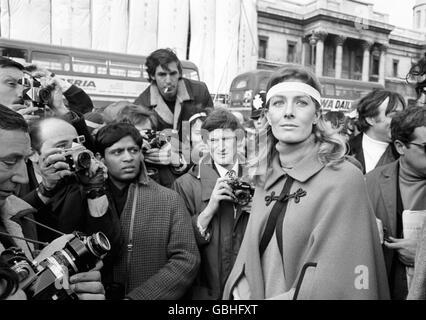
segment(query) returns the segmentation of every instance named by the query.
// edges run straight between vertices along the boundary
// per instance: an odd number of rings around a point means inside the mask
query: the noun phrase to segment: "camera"
[[[236,174],[232,174],[228,173],[227,176],[229,177],[228,184],[231,188],[234,195],[236,199],[235,202],[236,203],[242,206],[244,206],[248,204],[251,200],[254,194],[255,189],[252,186],[252,185],[244,181],[238,177],[237,178]]]
[[[161,149],[168,141],[168,139],[167,135],[161,132],[153,130],[146,130],[145,133],[148,138],[147,143],[148,141],[148,145],[144,144],[143,148],[143,152],[150,149],[155,148]]]
[[[69,166],[71,172],[75,172],[86,171],[90,169],[92,157],[91,153],[81,144],[85,142],[85,136],[80,136],[73,140],[73,141],[79,144],[69,149],[64,149],[65,157],[65,161]]]
[[[27,89],[24,96],[24,100],[30,100],[34,106],[40,108],[40,113],[46,109],[51,103],[52,98],[52,94],[55,89],[55,85],[53,84],[46,86],[42,86],[41,82],[36,79],[31,77],[31,79],[25,82],[29,84],[29,89]]]
[[[22,250],[14,247],[6,250],[1,254],[2,257],[10,267],[18,275],[19,281],[19,288],[25,292],[29,300],[74,300],[78,299],[77,295],[70,290],[68,282],[69,277],[77,273],[86,272],[94,268],[99,261],[110,251],[111,247],[108,239],[103,233],[99,232],[89,236],[84,235],[79,232],[74,232],[74,238],[68,241],[64,248],[41,262],[36,264],[27,259]]]

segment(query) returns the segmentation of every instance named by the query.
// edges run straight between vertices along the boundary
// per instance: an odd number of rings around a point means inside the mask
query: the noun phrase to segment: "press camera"
[[[77,273],[86,272],[94,268],[99,261],[110,251],[111,247],[108,239],[103,233],[99,232],[90,236],[86,236],[79,232],[74,232],[74,238],[68,241],[64,248],[37,264],[28,260],[22,250],[17,248],[11,248],[4,251],[1,255],[10,267],[18,275],[19,281],[19,288],[25,292],[29,300],[74,300],[78,299],[77,295],[70,289],[68,282],[69,277]]]
[[[227,175],[229,179],[227,183],[231,187],[233,194],[236,198],[235,203],[236,203],[242,206],[246,206],[251,200],[254,194],[255,189],[248,183],[244,181],[235,174],[232,174],[228,173]]]
[[[143,151],[144,151],[155,148],[161,149],[168,141],[168,139],[167,135],[162,132],[153,130],[146,130],[145,133],[148,139],[147,141],[148,143],[143,145]]]
[[[82,145],[85,141],[85,136],[79,136],[73,140],[77,145],[73,147],[68,149],[64,149],[65,157],[65,161],[69,166],[71,172],[75,172],[86,171],[90,169],[92,157],[91,153]]]

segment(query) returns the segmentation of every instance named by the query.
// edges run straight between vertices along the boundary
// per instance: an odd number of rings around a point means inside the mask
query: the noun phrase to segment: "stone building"
[[[426,48],[426,0],[418,1],[413,9],[414,25],[412,30],[402,29],[390,24],[388,15],[374,11],[373,3],[356,0],[314,0],[304,5],[292,0],[258,0],[259,69],[272,69],[285,63],[293,62],[302,64],[313,69],[323,85],[323,93],[325,97],[352,100],[357,99],[375,87],[384,87],[401,93],[409,101],[415,98],[414,89],[407,85],[405,78],[412,65],[424,55]]]

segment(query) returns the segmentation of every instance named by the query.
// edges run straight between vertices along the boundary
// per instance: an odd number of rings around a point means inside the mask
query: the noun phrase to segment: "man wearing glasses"
[[[408,291],[406,268],[414,266],[416,250],[418,239],[404,239],[402,214],[404,210],[426,210],[426,107],[413,107],[396,114],[393,118],[391,124],[392,141],[400,157],[398,160],[385,166],[377,168],[366,175],[367,189],[377,218],[381,220],[383,225],[384,242],[383,247],[392,299],[405,299]]]

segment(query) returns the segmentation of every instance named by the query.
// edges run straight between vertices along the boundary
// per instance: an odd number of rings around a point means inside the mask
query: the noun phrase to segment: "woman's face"
[[[310,96],[305,93],[297,91],[289,91],[282,95],[273,96],[270,100],[269,104],[269,108],[266,115],[274,136],[281,142],[289,144],[295,144],[305,141],[312,133],[313,124],[317,122],[320,115],[316,108],[314,101]]]

